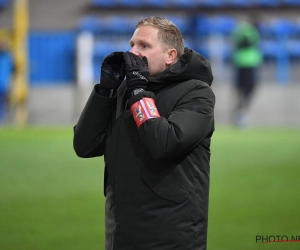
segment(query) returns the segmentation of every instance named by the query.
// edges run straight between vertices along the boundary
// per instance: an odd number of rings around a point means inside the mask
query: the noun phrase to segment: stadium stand
[[[265,23],[259,23],[259,30],[262,37],[261,48],[265,61],[266,62],[272,62],[276,63],[277,67],[277,82],[287,82],[289,79],[289,72],[290,60],[293,59],[293,60],[298,59],[299,53],[299,41],[297,38],[297,28],[296,23],[288,19],[277,18]]]
[[[94,59],[96,63],[95,72],[99,70],[99,66],[104,57],[112,47],[123,51],[129,49],[128,42],[142,13],[153,13],[157,10],[175,23],[184,34],[186,45],[198,51],[209,59],[213,47],[210,43],[213,35],[222,40],[221,57],[226,61],[230,60],[231,50],[229,37],[236,24],[249,13],[263,12],[267,9],[268,13],[259,24],[259,30],[262,36],[261,47],[266,63],[286,66],[300,59],[300,20],[297,14],[300,4],[300,0],[183,0],[87,0],[86,9],[81,9],[74,24],[73,29],[65,30],[68,34],[72,31],[74,35],[67,35],[63,45],[58,44],[63,40],[62,35],[57,39],[57,34],[50,28],[48,33],[38,33],[33,30],[29,34],[30,58],[30,82],[62,81],[74,79],[74,57],[71,58],[73,51],[68,49],[76,44],[76,35],[83,31],[91,32],[95,38]],[[55,42],[58,48],[62,46],[67,49],[57,49],[60,54],[60,58],[64,58],[65,68],[65,73],[55,74],[61,70],[59,64],[52,64],[47,73],[38,67],[53,59],[52,55],[46,52],[53,50],[51,48]],[[294,13],[289,19],[283,19],[275,18],[279,10],[284,9]],[[0,8],[12,2],[8,0],[0,0]],[[61,62],[61,59],[54,59]]]
[[[234,7],[242,8],[257,7],[262,7],[266,8],[268,7],[291,6],[300,6],[300,0],[109,0],[111,1],[103,0],[90,0],[90,3],[94,6],[106,8],[122,7],[129,8],[143,7],[158,8],[164,8],[173,7],[178,8],[182,7],[187,8],[203,7],[208,8],[213,8]],[[0,0],[3,1],[9,1],[7,0]]]

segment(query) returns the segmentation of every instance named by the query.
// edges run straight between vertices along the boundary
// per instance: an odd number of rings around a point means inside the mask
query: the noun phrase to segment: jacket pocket
[[[172,177],[170,174],[165,176],[164,176],[142,172],[142,177],[145,182],[151,189],[156,195],[166,200],[174,202],[179,204],[184,202],[188,199],[189,195],[189,192],[187,188],[186,188]]]

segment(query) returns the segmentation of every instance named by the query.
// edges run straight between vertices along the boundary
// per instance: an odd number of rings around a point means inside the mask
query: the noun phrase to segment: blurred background
[[[21,49],[11,45],[15,58],[19,58],[23,47],[27,62],[17,62],[17,69],[26,67],[26,74],[23,78],[28,89],[23,88],[24,95],[20,94],[16,99],[22,99],[28,113],[27,124],[67,124],[76,122],[87,94],[83,90],[78,93],[78,88],[84,88],[88,94],[93,84],[98,82],[101,62],[106,55],[116,50],[125,51],[129,50],[129,44],[136,22],[143,16],[162,15],[170,19],[177,25],[184,35],[186,46],[194,49],[211,60],[214,77],[213,88],[217,95],[216,116],[217,124],[231,124],[230,111],[232,107],[232,90],[235,80],[234,65],[232,61],[233,50],[232,33],[241,22],[248,21],[254,22],[260,34],[261,38],[258,45],[263,57],[263,62],[257,70],[257,87],[249,108],[249,121],[253,125],[287,125],[296,126],[300,124],[300,105],[297,97],[300,59],[300,20],[299,16],[300,2],[296,0],[189,0],[110,0],[92,0],[54,1],[32,0],[28,1],[28,27],[24,27],[26,15],[17,19],[15,15],[14,1],[0,0],[0,28],[12,33],[12,40],[25,39],[26,43]],[[12,123],[16,119],[11,109],[11,114],[6,117],[5,122]],[[17,29],[23,29],[27,31],[26,35],[18,35]],[[16,28],[19,21],[21,28]]]
[[[299,92],[300,62],[300,0],[50,0],[0,0],[0,249],[104,249],[104,228],[103,167],[103,159],[78,159],[72,149],[72,129],[95,83],[99,83],[101,62],[110,52],[130,50],[129,42],[138,20],[144,16],[163,16],[173,21],[183,33],[186,47],[190,47],[211,60],[214,79],[212,87],[216,96],[216,106],[215,110],[216,130],[212,142],[212,168],[209,237],[209,249],[283,249],[281,244],[259,244],[255,242],[256,235],[300,235],[298,215],[300,202],[298,197],[300,166],[299,148],[300,104]],[[238,68],[256,69],[252,76],[254,86],[245,89],[246,95],[240,95],[237,79]],[[286,244],[284,249],[299,249],[299,243]]]

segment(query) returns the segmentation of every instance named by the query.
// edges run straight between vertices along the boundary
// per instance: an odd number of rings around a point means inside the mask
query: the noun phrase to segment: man
[[[233,63],[236,70],[235,89],[237,100],[234,109],[234,115],[233,120],[236,125],[241,128],[247,127],[249,125],[248,116],[249,109],[253,95],[257,86],[257,71],[263,60],[262,53],[259,48],[260,36],[255,24],[250,22],[242,22],[234,31],[232,37],[234,47],[233,56]]]
[[[101,69],[101,77],[100,84],[96,85],[86,105],[74,130],[74,148],[78,156],[85,157],[104,156],[105,164],[104,190],[106,197],[106,250],[206,250],[208,209],[210,148],[210,139],[214,130],[214,95],[210,87],[213,79],[209,62],[194,51],[184,47],[182,35],[176,26],[167,19],[159,17],[149,17],[140,20],[130,41],[131,52],[114,52],[104,60]],[[126,74],[126,81],[122,82]]]

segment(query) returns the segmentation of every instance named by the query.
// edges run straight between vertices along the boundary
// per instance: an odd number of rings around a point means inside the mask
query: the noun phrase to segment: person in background
[[[105,212],[106,222],[106,250],[206,250],[207,238],[211,138],[214,131],[214,113],[215,97],[211,88],[213,78],[209,61],[195,51],[184,47],[184,41],[181,32],[172,22],[162,17],[148,17],[140,20],[130,41],[131,52],[115,52],[107,56],[102,63],[100,83],[95,86],[74,129],[73,147],[77,155],[86,158],[104,155],[105,166],[104,191],[106,198]]]
[[[233,65],[235,66],[236,72],[235,84],[234,85],[236,92],[236,104],[234,108],[234,124],[240,127],[245,127],[249,125],[248,116],[249,108],[257,83],[257,68],[261,65],[262,61],[262,54],[259,47],[260,40],[260,36],[254,24],[247,22],[241,22],[234,31],[232,36],[234,49],[233,54]]]
[[[9,92],[12,74],[13,74],[14,65],[13,61],[12,56],[9,49],[9,41],[7,37],[1,35],[0,38],[0,123],[4,123],[6,115],[7,109],[8,94]]]

